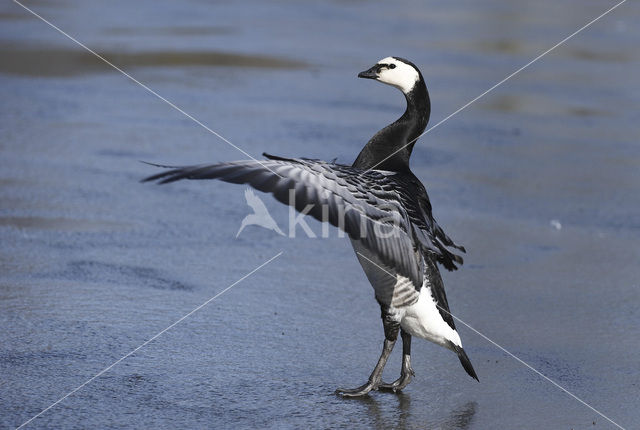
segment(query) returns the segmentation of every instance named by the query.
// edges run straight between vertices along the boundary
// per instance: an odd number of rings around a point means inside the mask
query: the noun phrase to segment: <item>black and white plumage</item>
[[[454,250],[464,251],[463,247],[455,244],[435,221],[426,189],[409,169],[409,160],[415,141],[426,128],[430,112],[430,102],[425,83],[417,67],[408,61],[395,57],[387,57],[357,76],[378,80],[400,89],[406,97],[407,109],[399,119],[374,135],[360,153],[352,166],[302,158],[286,158],[265,154],[266,160],[237,161],[214,164],[173,168],[143,179],[163,183],[186,179],[219,179],[230,183],[248,184],[260,191],[271,193],[279,201],[344,230],[349,235],[360,263],[373,287],[382,311],[385,339],[383,351],[377,365],[366,384],[353,390],[337,390],[341,395],[360,396],[374,389],[401,390],[409,383],[413,374],[410,362],[411,335],[424,338],[455,351],[468,374],[478,379],[464,350],[451,315],[436,262],[452,271],[464,261]],[[400,331],[403,342],[403,363],[401,377],[392,384],[381,383],[381,373]]]

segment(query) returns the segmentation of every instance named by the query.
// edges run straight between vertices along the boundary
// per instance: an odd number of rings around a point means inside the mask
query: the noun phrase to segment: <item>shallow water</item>
[[[518,428],[616,428],[610,423],[460,323],[458,329],[481,382],[470,379],[450,352],[418,339],[412,348],[415,379],[402,395],[375,393],[363,399],[343,400],[332,394],[336,387],[361,385],[375,363],[383,341],[378,306],[348,243],[333,228],[329,239],[309,239],[299,230],[295,241],[253,226],[234,237],[248,209],[242,187],[219,183],[179,183],[162,187],[137,182],[156,170],[137,161],[179,164],[248,158],[87,53],[11,1],[0,7],[0,426],[14,429],[278,253],[283,254],[29,423],[28,428],[422,428],[455,429]],[[638,352],[640,344],[640,153],[639,138],[640,5],[629,2],[419,140],[411,165],[429,191],[437,220],[468,252],[462,271],[444,274],[453,314],[627,429],[640,423]],[[232,5],[199,1],[85,2],[66,0],[24,3],[255,157],[264,152],[351,162],[365,141],[402,112],[403,98],[392,89],[354,76],[385,55],[405,56],[421,66],[432,97],[433,125],[613,5],[604,1],[542,2],[466,1],[456,4],[436,2],[254,2]],[[263,200],[282,229],[287,224],[287,210],[265,196]],[[384,376],[392,380],[400,370],[400,348],[396,348]],[[320,223],[308,223],[320,235]]]

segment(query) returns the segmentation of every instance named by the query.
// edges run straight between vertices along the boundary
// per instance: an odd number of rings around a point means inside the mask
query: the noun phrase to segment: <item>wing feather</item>
[[[279,201],[301,211],[311,204],[309,215],[321,221],[325,221],[345,231],[350,238],[361,241],[366,248],[377,253],[385,264],[396,269],[398,273],[411,279],[415,286],[422,285],[423,269],[415,260],[415,251],[419,250],[434,257],[449,269],[456,268],[454,262],[461,263],[462,259],[448,250],[446,246],[456,246],[435,222],[429,214],[415,203],[415,194],[401,192],[407,185],[398,173],[373,170],[367,171],[343,165],[316,160],[284,158],[265,154],[270,159],[258,161],[252,160],[173,168],[145,178],[142,182],[153,181],[164,184],[184,179],[200,180],[205,179],[217,179],[228,182],[249,184],[257,190],[270,193]],[[323,219],[327,211],[323,206],[328,208],[328,219]],[[391,233],[382,235],[376,233],[381,231]]]

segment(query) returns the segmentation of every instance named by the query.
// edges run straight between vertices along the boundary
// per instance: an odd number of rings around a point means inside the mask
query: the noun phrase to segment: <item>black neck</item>
[[[352,166],[364,169],[373,169],[396,171],[404,171],[409,170],[409,161],[415,142],[425,129],[430,115],[430,98],[425,84],[421,75],[419,80],[411,91],[405,95],[407,107],[403,115],[396,121],[376,133],[362,150]]]

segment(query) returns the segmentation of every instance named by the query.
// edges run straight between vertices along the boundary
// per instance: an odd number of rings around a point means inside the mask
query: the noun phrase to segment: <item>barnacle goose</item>
[[[421,73],[412,62],[396,57],[386,57],[369,69],[360,73],[358,77],[376,80],[395,87],[404,93],[407,104],[406,111],[398,120],[379,131],[367,143],[351,166],[304,158],[288,158],[264,154],[266,160],[251,160],[172,168],[144,179],[164,184],[183,179],[217,179],[231,183],[248,184],[261,191],[271,193],[279,201],[344,230],[349,236],[359,261],[375,291],[376,300],[380,303],[385,339],[382,353],[367,383],[355,389],[338,389],[336,393],[346,396],[362,396],[372,390],[399,391],[408,385],[414,374],[410,360],[412,335],[434,342],[455,352],[467,373],[477,380],[477,376],[463,348],[451,314],[437,263],[452,271],[464,261],[451,248],[465,252],[464,247],[455,244],[444,232],[433,217],[431,204],[424,186],[410,170],[409,161],[415,141],[425,130],[430,114],[430,98]],[[400,378],[390,384],[381,382],[382,372],[399,334],[403,345],[403,359]]]

